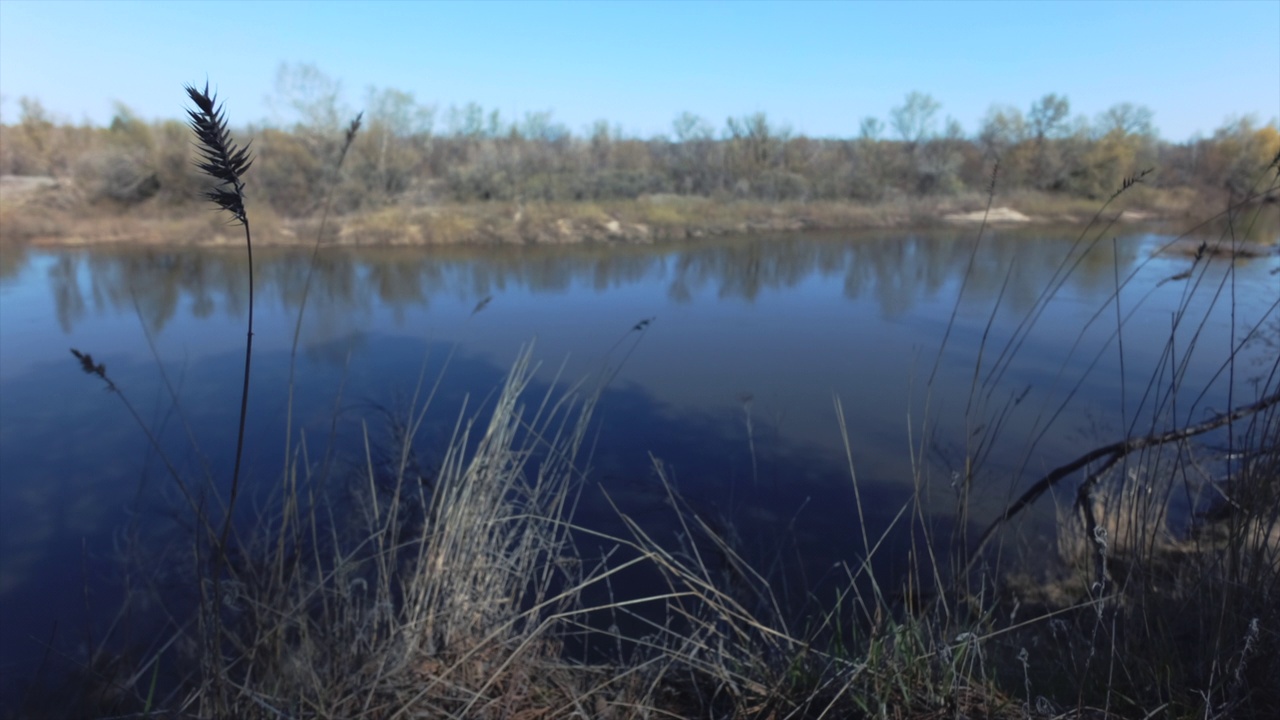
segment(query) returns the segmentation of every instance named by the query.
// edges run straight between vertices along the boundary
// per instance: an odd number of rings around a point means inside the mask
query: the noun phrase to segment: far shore
[[[330,216],[323,243],[351,247],[373,246],[643,244],[724,236],[806,232],[915,229],[950,227],[1083,227],[1104,207],[1101,201],[1049,193],[1019,191],[1006,196],[961,195],[917,198],[895,197],[872,203],[847,201],[779,202],[653,194],[633,200],[586,202],[485,202],[418,205],[394,204],[375,210]],[[0,244],[51,247],[115,245],[174,246],[220,246],[244,243],[239,229],[199,205],[165,207],[151,201],[133,207],[85,206],[65,180],[5,176],[0,183]],[[1174,225],[1185,229],[1218,213],[1217,203],[1184,191],[1142,187],[1107,206],[1100,218],[1104,223]],[[319,212],[307,218],[282,218],[267,207],[248,206],[256,246],[312,246],[319,231]]]

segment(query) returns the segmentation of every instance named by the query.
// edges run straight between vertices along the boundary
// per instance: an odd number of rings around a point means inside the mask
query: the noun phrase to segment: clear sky
[[[368,86],[399,89],[441,109],[474,101],[509,118],[547,110],[576,133],[600,118],[643,137],[669,132],[672,119],[683,110],[697,113],[721,129],[727,117],[763,111],[773,120],[812,136],[853,137],[863,116],[882,117],[910,91],[929,92],[971,134],[992,103],[1013,104],[1025,112],[1034,100],[1051,91],[1069,97],[1073,115],[1093,115],[1123,101],[1151,107],[1160,136],[1177,142],[1219,127],[1227,117],[1252,113],[1265,123],[1280,116],[1280,0],[1193,2],[1091,2],[745,3],[642,2],[638,3],[242,2],[89,2],[0,0],[0,114],[7,123],[17,119],[19,98],[32,95],[60,119],[106,123],[119,100],[147,119],[181,117],[184,83],[212,82],[235,124],[272,118],[270,97],[280,63],[311,63],[342,83],[348,104],[357,109]]]

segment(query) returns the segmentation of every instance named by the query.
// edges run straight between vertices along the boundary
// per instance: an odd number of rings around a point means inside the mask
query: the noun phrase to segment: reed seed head
[[[189,109],[190,124],[197,137],[201,157],[196,166],[216,181],[215,188],[205,193],[205,197],[229,212],[242,224],[246,222],[243,175],[252,164],[248,146],[239,149],[231,138],[222,108],[216,101],[216,94],[210,94],[207,82],[203,91],[189,85],[184,88],[197,109]]]
[[[105,379],[105,364],[99,363],[95,363],[90,353],[78,351],[72,347],[71,352],[79,361],[81,365],[81,369],[88,374],[94,374]]]

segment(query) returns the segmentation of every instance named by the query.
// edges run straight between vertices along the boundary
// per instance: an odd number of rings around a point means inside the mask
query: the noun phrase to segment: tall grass
[[[753,566],[726,529],[685,504],[655,458],[676,534],[665,538],[617,506],[620,532],[609,535],[577,524],[573,513],[586,486],[585,454],[601,383],[531,397],[532,347],[522,349],[496,396],[459,417],[436,474],[419,473],[413,450],[436,393],[422,378],[386,452],[365,426],[364,457],[337,475],[326,446],[318,462],[306,434],[288,435],[278,491],[252,518],[234,517],[238,475],[224,504],[213,483],[199,484],[168,468],[186,501],[191,541],[149,561],[181,568],[189,602],[169,605],[169,632],[131,665],[104,661],[88,671],[111,688],[87,698],[102,717],[371,718],[654,718],[1265,717],[1280,704],[1280,602],[1280,402],[1280,360],[1262,370],[1255,397],[1194,397],[1188,408],[1182,373],[1208,312],[1187,295],[1139,406],[1120,405],[1122,435],[1037,478],[995,479],[984,468],[1022,398],[1005,398],[1001,381],[1046,307],[1089,248],[1104,242],[1120,214],[1112,206],[1143,176],[1132,177],[1097,213],[1023,322],[1002,342],[986,336],[971,372],[962,470],[955,478],[957,537],[938,537],[928,520],[924,498],[936,484],[925,455],[934,429],[929,402],[915,427],[915,495],[878,537],[865,524],[853,450],[848,452],[863,552],[842,570],[841,589],[829,604],[780,599],[773,577]],[[243,199],[249,156],[231,142],[213,97],[188,87],[206,171],[219,185],[209,197],[249,230]],[[1059,528],[1057,573],[1032,575],[1005,557],[1008,523],[1044,496],[1070,485]],[[1103,350],[1124,353],[1125,326],[1142,299],[1126,305],[1128,279],[1116,276],[1114,292],[1090,323],[1115,323]],[[907,529],[913,540],[900,587],[871,572],[890,535]],[[1034,415],[1022,470],[1084,381],[1062,375],[1066,393]],[[1277,187],[1274,161],[1251,194],[1227,210],[1224,240],[1230,246],[1249,234],[1249,219],[1238,212]],[[1172,501],[1204,490],[1218,499],[1192,502],[1201,521],[1188,533],[1170,525]],[[1225,351],[1221,373],[1235,374],[1242,349],[1268,331],[1261,325],[1245,329]],[[1003,479],[1010,501],[995,517],[983,517],[975,497]],[[76,350],[82,369],[100,378],[133,409],[100,362]],[[1227,447],[1217,456],[1190,441],[1224,427]],[[616,593],[622,578],[641,572],[650,590],[635,596]],[[1190,261],[1189,284],[1210,283],[1203,252]],[[1233,303],[1230,270],[1213,293],[1213,303]],[[578,548],[587,543],[606,548],[598,561]]]
[[[1005,588],[1053,620],[1029,626],[1012,636],[1024,642],[1019,657],[1030,689],[1033,674],[1052,691],[1053,705],[1137,717],[1163,713],[1171,717],[1266,717],[1280,705],[1280,671],[1265,630],[1280,623],[1275,595],[1280,549],[1277,454],[1280,450],[1280,358],[1252,369],[1255,391],[1251,397],[1238,397],[1238,375],[1246,370],[1240,358],[1247,345],[1276,342],[1269,334],[1280,309],[1279,292],[1256,324],[1236,329],[1234,265],[1210,274],[1206,240],[1188,261],[1190,269],[1160,283],[1184,281],[1189,284],[1176,311],[1159,361],[1142,387],[1138,406],[1129,405],[1124,343],[1127,326],[1146,298],[1125,291],[1145,261],[1126,278],[1116,275],[1113,293],[1088,323],[1104,327],[1109,313],[1114,324],[1109,337],[1078,378],[1064,372],[1073,358],[1064,358],[1058,380],[1067,390],[1059,405],[1045,404],[1033,421],[1024,458],[1044,439],[1097,364],[1102,352],[1117,352],[1120,370],[1119,423],[1124,434],[1026,483],[974,542],[959,543],[970,551],[956,586],[972,583],[977,565],[993,561],[982,549],[1009,521],[1052,490],[1070,488],[1060,512],[1057,573],[1026,574]],[[984,363],[981,351],[973,373],[971,426],[993,428],[973,435],[962,485],[968,489],[1019,398],[988,410],[1014,357],[1062,282],[1056,278],[1011,337]],[[1185,386],[1185,370],[1196,356],[1201,332],[1219,305],[1230,310],[1231,344],[1215,354],[1215,380],[1225,380],[1225,395]],[[1223,233],[1216,243],[1228,259],[1253,236],[1257,215],[1244,210],[1276,189],[1280,156],[1258,174],[1255,188],[1223,212]],[[1110,204],[1143,179],[1137,176],[1127,181],[1081,233],[1076,243],[1086,250],[1103,242],[1117,216]],[[1188,529],[1170,523],[1173,504],[1189,507],[1199,520]],[[1194,445],[1192,439],[1216,430],[1224,441],[1223,451]],[[1084,253],[1064,261],[1059,274],[1064,280]],[[1005,653],[1006,667],[1013,667],[1013,653]],[[1074,355],[1088,325],[1070,350]],[[1043,654],[1026,652],[1039,643]]]

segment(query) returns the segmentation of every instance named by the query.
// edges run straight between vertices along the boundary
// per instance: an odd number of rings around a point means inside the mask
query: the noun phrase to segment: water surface
[[[975,246],[972,232],[758,238],[657,247],[323,250],[312,279],[300,336],[294,421],[318,454],[332,431],[343,456],[361,458],[363,433],[385,442],[387,419],[406,412],[421,378],[445,378],[417,445],[424,466],[439,458],[462,407],[483,408],[522,346],[536,340],[537,389],[585,378],[610,377],[601,401],[582,505],[585,523],[608,512],[597,488],[604,487],[632,513],[660,525],[664,506],[650,456],[658,458],[692,507],[734,532],[747,552],[766,557],[784,544],[807,579],[821,578],[838,561],[856,561],[863,549],[845,445],[833,403],[840,399],[868,530],[874,537],[888,528],[922,476],[934,484],[922,507],[942,537],[950,537],[955,493],[948,483],[984,436],[974,523],[980,526],[1014,493],[1048,470],[1091,448],[1152,427],[1153,416],[1188,421],[1256,397],[1256,379],[1274,371],[1280,279],[1277,259],[1193,264],[1189,258],[1154,254],[1170,237],[1141,234],[1081,246],[1075,235],[996,231]],[[27,671],[48,640],[84,646],[114,600],[113,560],[130,525],[163,523],[175,491],[142,429],[97,378],[81,374],[68,348],[90,352],[122,389],[183,474],[229,478],[239,403],[248,280],[242,251],[122,250],[7,251],[0,286],[0,657],[8,678]],[[309,252],[257,252],[257,308],[246,476],[262,490],[276,482],[283,466],[290,349],[307,278]],[[910,533],[891,534],[880,564],[899,565]],[[1235,346],[1243,347],[1233,366],[1223,364]],[[1261,337],[1245,341],[1260,321]]]

